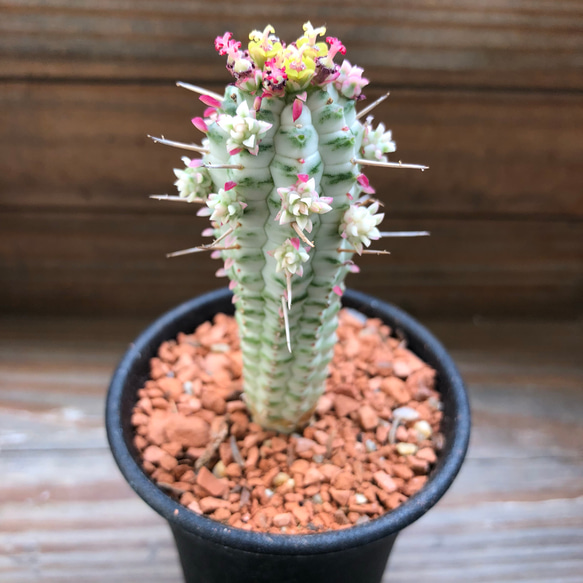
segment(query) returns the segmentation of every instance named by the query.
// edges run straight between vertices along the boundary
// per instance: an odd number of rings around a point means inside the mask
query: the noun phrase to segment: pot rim
[[[247,551],[275,554],[309,555],[337,551],[344,548],[359,546],[398,532],[422,516],[444,495],[459,471],[468,447],[470,432],[470,408],[463,382],[457,368],[441,343],[419,322],[397,307],[360,292],[346,290],[342,303],[370,317],[388,318],[393,322],[392,327],[406,331],[407,338],[415,341],[417,352],[427,352],[422,356],[437,370],[440,383],[448,382],[448,390],[452,404],[452,435],[425,486],[417,493],[397,508],[367,523],[341,530],[320,533],[291,535],[263,533],[237,529],[192,512],[165,494],[145,473],[136,460],[124,438],[120,403],[133,363],[139,360],[152,342],[168,326],[192,312],[205,309],[206,304],[220,302],[227,304],[232,294],[226,287],[196,297],[173,308],[151,323],[129,346],[113,375],[107,396],[105,417],[108,441],[117,464],[127,481],[145,502],[171,523],[172,528],[180,528],[219,544]]]

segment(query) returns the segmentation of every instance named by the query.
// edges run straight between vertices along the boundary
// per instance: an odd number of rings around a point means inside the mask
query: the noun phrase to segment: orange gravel
[[[157,357],[151,360],[151,378],[140,391],[132,418],[135,433],[134,443],[141,455],[144,469],[160,488],[194,512],[241,529],[277,533],[315,533],[364,523],[396,508],[423,487],[444,438],[439,430],[442,413],[439,393],[434,390],[435,371],[418,358],[378,319],[367,319],[349,310],[341,311],[337,343],[325,393],[320,399],[311,423],[300,433],[289,435],[266,431],[250,420],[242,395],[242,360],[234,318],[218,313],[213,323],[205,322],[192,334],[179,334],[176,340],[162,343]]]

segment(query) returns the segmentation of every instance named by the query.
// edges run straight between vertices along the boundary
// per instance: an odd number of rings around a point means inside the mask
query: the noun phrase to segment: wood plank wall
[[[391,241],[391,257],[363,257],[361,274],[349,280],[349,285],[393,301],[420,316],[580,317],[583,291],[583,73],[583,2],[576,0],[359,0],[297,0],[292,3],[256,0],[235,3],[230,0],[0,0],[0,312],[81,315],[154,315],[195,294],[223,284],[212,276],[219,264],[199,255],[166,261],[164,253],[199,243],[203,220],[196,218],[194,206],[148,201],[147,193],[172,192],[172,167],[180,164],[180,153],[148,142],[148,132],[186,141],[195,137],[189,119],[203,108],[194,95],[173,86],[177,78],[218,89],[230,79],[213,47],[213,37],[227,29],[243,40],[249,31],[271,21],[283,39],[296,39],[304,20],[327,24],[329,32],[346,42],[351,60],[364,67],[370,80],[369,100],[390,88],[391,96],[376,113],[394,132],[400,160],[430,165],[425,174],[397,170],[369,173],[386,207],[386,229],[431,229],[431,239]]]

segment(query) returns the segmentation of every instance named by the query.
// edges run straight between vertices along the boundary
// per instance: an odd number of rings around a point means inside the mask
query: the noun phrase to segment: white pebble
[[[392,411],[395,419],[399,419],[408,422],[417,420],[419,417],[419,413],[414,409],[410,407],[400,407]]]
[[[217,478],[221,478],[225,477],[226,473],[226,468],[222,460],[219,460],[215,465],[213,469],[213,473]]]
[[[193,394],[193,385],[191,381],[185,381],[183,384],[183,389],[186,394],[191,395]]]
[[[403,456],[414,455],[418,450],[417,445],[405,442],[401,442],[396,445],[396,449],[399,454]]]
[[[365,504],[369,501],[368,500],[363,494],[359,493],[358,493],[356,494],[355,495],[355,500],[357,504]]]
[[[432,436],[432,430],[431,426],[426,420],[420,420],[415,423],[413,427],[417,433],[420,439],[418,440],[421,441],[427,439]]]
[[[366,451],[369,453],[373,452],[377,450],[377,447],[374,441],[373,441],[369,439],[365,442]]]

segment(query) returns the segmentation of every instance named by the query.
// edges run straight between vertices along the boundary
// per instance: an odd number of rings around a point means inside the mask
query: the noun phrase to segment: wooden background
[[[376,113],[394,132],[400,160],[430,165],[426,174],[398,170],[369,173],[387,207],[386,229],[430,229],[432,238],[391,242],[392,256],[363,258],[362,273],[348,284],[395,302],[422,317],[510,316],[571,318],[581,315],[583,288],[583,181],[580,167],[583,156],[583,2],[575,0],[362,0],[355,2],[319,0],[284,2],[213,0],[0,0],[0,311],[14,313],[152,316],[184,299],[222,284],[212,276],[219,264],[199,256],[165,260],[164,253],[199,243],[203,220],[194,217],[195,207],[148,200],[147,193],[172,192],[173,169],[182,153],[149,143],[147,133],[185,140],[196,138],[189,119],[202,110],[195,96],[172,85],[179,79],[218,89],[230,79],[213,47],[213,37],[229,28],[243,41],[249,31],[271,21],[283,39],[297,38],[303,20],[327,24],[329,33],[341,38],[347,46],[350,60],[364,67],[371,82],[369,100],[390,88],[392,97]]]

